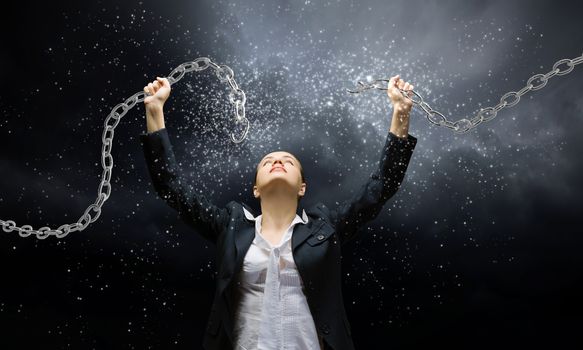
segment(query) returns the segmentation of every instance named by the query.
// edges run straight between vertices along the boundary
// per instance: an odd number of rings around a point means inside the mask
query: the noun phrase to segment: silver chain
[[[111,192],[111,185],[110,181],[113,167],[113,159],[111,152],[113,143],[114,131],[122,117],[139,102],[143,101],[147,94],[142,90],[114,107],[106,119],[104,125],[101,163],[103,168],[102,179],[99,186],[97,200],[88,207],[78,221],[72,224],[65,224],[54,230],[47,226],[34,230],[31,225],[16,226],[15,222],[11,220],[0,220],[0,224],[5,232],[18,231],[20,236],[25,237],[35,234],[38,239],[44,239],[52,234],[61,239],[71,232],[84,230],[88,225],[96,221],[100,215],[102,206],[109,197]],[[583,55],[573,59],[561,59],[554,64],[552,70],[545,74],[537,74],[528,79],[526,86],[518,92],[511,91],[502,96],[498,105],[481,109],[476,116],[470,119],[463,119],[453,122],[447,119],[443,114],[432,109],[416,91],[410,90],[418,99],[409,97],[406,90],[398,89],[405,97],[411,99],[414,104],[418,105],[425,111],[427,119],[433,124],[443,126],[459,133],[465,133],[485,121],[493,120],[501,109],[514,106],[519,102],[521,97],[531,90],[538,90],[544,87],[550,78],[556,75],[564,75],[570,73],[575,66],[583,62]],[[232,142],[239,143],[245,139],[249,129],[249,122],[245,115],[246,94],[238,86],[233,78],[234,74],[231,68],[225,65],[218,65],[205,57],[200,57],[193,61],[180,64],[167,77],[171,85],[179,81],[188,72],[204,70],[211,66],[221,82],[226,82],[230,85],[229,101],[235,108],[235,123],[246,123],[244,135],[238,140],[231,134]],[[388,83],[389,79],[378,79],[368,83],[358,82],[358,88],[354,90],[346,90],[351,93],[359,93],[372,89],[387,90],[384,83]],[[564,70],[559,69],[561,65],[566,65]],[[509,103],[508,98],[513,98]],[[538,79],[538,85],[534,84]]]
[[[408,91],[397,88],[406,98],[412,100],[413,104],[420,106],[426,114],[426,118],[433,124],[448,128],[458,133],[464,133],[474,128],[481,123],[487,121],[494,119],[499,111],[505,108],[514,106],[519,102],[521,97],[532,90],[538,90],[544,87],[550,78],[556,75],[564,75],[569,73],[573,70],[575,66],[583,62],[583,55],[573,59],[561,59],[554,64],[552,70],[545,74],[537,74],[528,79],[526,86],[517,92],[513,91],[507,93],[502,96],[499,103],[493,107],[481,108],[477,115],[470,119],[464,118],[454,122],[450,121],[441,113],[434,110],[425,102],[420,94],[413,90],[408,90],[418,98],[408,96]],[[345,89],[350,93],[360,93],[371,89],[384,90],[388,90],[387,86],[390,79],[378,79],[367,83],[358,80],[356,90]],[[562,71],[559,66],[566,65]]]
[[[21,237],[27,237],[34,233],[40,239],[44,239],[52,234],[61,239],[71,232],[84,230],[89,224],[95,222],[100,215],[102,206],[109,197],[111,192],[111,179],[113,164],[113,159],[111,152],[113,143],[114,131],[123,116],[138,103],[145,99],[146,93],[142,91],[135,94],[113,108],[105,121],[102,137],[103,144],[101,162],[103,168],[102,179],[99,186],[97,200],[88,207],[78,221],[72,224],[65,224],[54,230],[47,226],[34,230],[31,225],[25,225],[18,227],[14,221],[10,220],[5,221],[0,219],[0,224],[5,232],[18,231]],[[173,70],[167,78],[171,85],[179,81],[187,73],[193,71],[201,71],[209,67],[213,68],[221,82],[228,82],[231,89],[228,100],[235,106],[235,123],[246,123],[246,127],[242,138],[236,139],[231,133],[232,142],[239,143],[245,139],[249,128],[249,122],[245,116],[245,108],[246,96],[234,80],[232,69],[225,65],[219,66],[206,57],[201,57],[189,62],[183,63]]]

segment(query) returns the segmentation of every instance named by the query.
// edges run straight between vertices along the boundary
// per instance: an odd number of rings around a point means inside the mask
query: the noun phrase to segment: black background
[[[234,145],[227,137],[233,125],[225,87],[208,71],[188,75],[175,85],[165,108],[166,125],[178,155],[195,188],[221,206],[234,199],[258,207],[251,194],[254,165],[266,152],[283,149],[296,154],[305,168],[307,184],[306,206],[319,200],[330,206],[349,197],[376,166],[390,124],[391,106],[384,92],[375,91],[353,96],[340,89],[349,81],[401,74],[435,108],[453,120],[472,115],[481,107],[494,106],[505,92],[520,90],[533,74],[549,72],[557,60],[582,55],[583,39],[578,2],[516,1],[394,1],[306,1],[224,2],[218,1],[20,2],[2,6],[0,122],[1,219],[37,228],[75,222],[96,198],[101,175],[100,150],[104,120],[113,107],[159,76],[165,76],[178,65],[204,55],[233,68],[237,82],[247,93],[247,115],[252,125],[244,145]],[[343,251],[344,297],[357,349],[414,349],[429,346],[455,348],[555,348],[580,343],[583,282],[581,222],[583,126],[582,65],[568,74],[551,78],[545,88],[527,94],[516,106],[502,110],[495,119],[462,136],[430,124],[419,107],[413,109],[410,133],[419,139],[402,188],[386,205],[378,218],[362,229],[360,239]],[[190,230],[153,191],[137,136],[146,130],[142,104],[124,115],[114,134],[112,192],[98,220],[83,231],[43,240],[1,231],[0,347],[66,349],[200,349],[214,288],[214,247]]]

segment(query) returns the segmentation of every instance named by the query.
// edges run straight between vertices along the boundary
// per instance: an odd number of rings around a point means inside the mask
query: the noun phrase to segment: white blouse
[[[234,338],[236,350],[306,350],[321,349],[317,332],[303,289],[303,284],[294,261],[291,249],[291,239],[294,227],[298,223],[307,224],[308,218],[304,210],[301,218],[297,214],[278,245],[274,246],[261,235],[261,215],[254,218],[250,212],[244,209],[246,217],[255,221],[255,237],[245,256],[242,269],[237,276],[239,295],[234,322]]]

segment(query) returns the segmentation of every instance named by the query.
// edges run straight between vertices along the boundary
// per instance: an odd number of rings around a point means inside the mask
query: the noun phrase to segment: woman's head
[[[303,169],[299,160],[291,153],[284,151],[276,151],[267,154],[261,159],[256,168],[253,191],[256,198],[260,199],[261,193],[267,193],[280,190],[289,191],[291,194],[296,193],[298,202],[305,193],[305,181]]]

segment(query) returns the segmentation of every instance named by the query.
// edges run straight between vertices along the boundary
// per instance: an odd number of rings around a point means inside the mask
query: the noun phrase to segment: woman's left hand
[[[407,82],[401,79],[399,75],[397,75],[390,78],[388,86],[387,94],[396,112],[402,115],[407,115],[409,114],[413,104],[412,100],[404,96],[399,89],[406,90],[412,90],[414,86]],[[412,96],[412,92],[408,92],[408,96]]]
[[[412,100],[404,96],[399,89],[407,91],[408,96],[413,94],[409,91],[413,89],[413,85],[401,79],[398,74],[389,80],[387,93],[393,105],[393,114],[389,131],[401,138],[407,138],[409,127],[409,115],[413,104]]]

